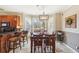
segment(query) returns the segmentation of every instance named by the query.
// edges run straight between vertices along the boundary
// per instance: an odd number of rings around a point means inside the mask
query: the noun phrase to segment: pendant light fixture
[[[39,15],[39,19],[44,20],[48,19],[49,18],[48,14],[47,16],[45,12],[46,8],[44,5],[37,5],[37,7],[41,8],[42,12],[42,13],[43,14]]]

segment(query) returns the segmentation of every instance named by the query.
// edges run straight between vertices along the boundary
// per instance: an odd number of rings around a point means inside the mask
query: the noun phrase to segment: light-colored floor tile
[[[62,43],[56,41],[56,53],[73,53],[71,50]],[[30,42],[29,34],[28,37],[28,42],[29,43],[25,42],[25,46],[21,48],[23,49],[20,50],[20,48],[17,48],[15,51],[15,53],[30,53],[31,49]],[[13,51],[10,51],[11,54]],[[23,45],[23,44],[22,43],[22,45]]]

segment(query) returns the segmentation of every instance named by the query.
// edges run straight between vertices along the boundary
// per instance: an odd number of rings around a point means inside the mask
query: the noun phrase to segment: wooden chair
[[[17,36],[19,40],[20,44],[23,43],[23,47],[24,46],[26,34],[26,32],[22,32],[24,31],[20,32],[15,32],[15,36]],[[21,46],[21,48],[22,48],[22,47]]]
[[[21,46],[21,42],[22,42],[24,41],[20,39],[23,38],[21,36],[21,32],[15,32],[14,35],[15,33],[15,38],[16,36],[19,41],[20,46],[20,50],[22,47]]]
[[[25,42],[26,40],[28,44],[28,40],[27,37],[28,31],[22,31],[20,37],[23,39],[21,40],[23,43],[23,47]],[[25,38],[26,38],[26,39],[25,40]]]
[[[31,38],[31,52],[33,52],[32,49],[33,51],[33,46],[34,48],[34,54],[36,50],[36,48],[38,48],[38,52],[40,47],[41,47],[41,52],[43,52],[42,43],[43,42],[42,37],[41,35],[33,35]],[[33,45],[34,43],[34,46]]]
[[[20,41],[17,34],[17,37],[15,34],[14,36],[8,39],[9,48],[8,46],[9,50],[7,51],[13,50],[13,53],[15,53],[15,50],[17,47],[20,47],[21,50],[21,45]],[[19,45],[20,46],[18,46],[18,45]]]
[[[22,43],[23,41],[23,47],[25,42],[26,41],[24,41],[25,39],[25,35],[22,31],[20,37],[22,38],[21,41]]]
[[[36,45],[39,51],[39,47],[41,46],[41,52],[43,52],[43,49],[45,53],[46,51],[46,50],[48,47],[48,45],[51,53],[51,49],[54,54],[55,52],[55,35],[54,34],[50,35],[49,34],[45,34],[39,35],[41,34],[37,35],[33,35],[32,33],[31,38],[31,52],[33,52],[33,49],[35,53],[36,49]],[[33,48],[34,46],[34,50]],[[44,45],[43,44],[44,42]],[[44,47],[44,50],[43,48]]]
[[[24,31],[25,37],[28,44],[28,37],[27,39],[28,31]]]
[[[45,38],[46,36],[45,42],[44,42],[46,46],[45,47],[44,49],[46,53],[46,47],[47,49],[49,45],[50,49],[51,52],[51,49],[54,54],[55,52],[55,36],[51,35],[46,35]]]

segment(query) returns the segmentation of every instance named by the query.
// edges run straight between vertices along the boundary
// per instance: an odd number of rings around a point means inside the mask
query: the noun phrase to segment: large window
[[[47,24],[47,19],[40,19],[39,16],[37,17],[32,17],[31,24],[32,22],[31,28],[32,26],[32,31],[39,30],[46,30],[47,28],[48,22]]]
[[[25,24],[24,29],[24,30],[31,31],[31,17],[30,16],[26,16],[24,20],[24,26]]]
[[[54,16],[49,16],[49,18],[47,19],[43,18],[45,19],[42,18],[41,20],[38,15],[37,17],[35,16],[30,17],[32,16],[26,16],[24,22],[24,29],[29,31],[42,30],[47,30],[48,33],[51,33],[55,31],[55,26],[56,26],[55,22],[54,18],[55,20]]]
[[[41,27],[41,23],[39,19],[40,18],[34,17],[36,18],[33,17],[31,21],[32,23],[32,28],[40,28]]]

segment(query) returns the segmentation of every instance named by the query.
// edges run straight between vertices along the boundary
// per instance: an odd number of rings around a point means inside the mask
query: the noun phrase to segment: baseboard
[[[70,50],[74,53],[78,53],[78,52],[69,46],[67,44],[63,43],[67,48],[72,49]]]

